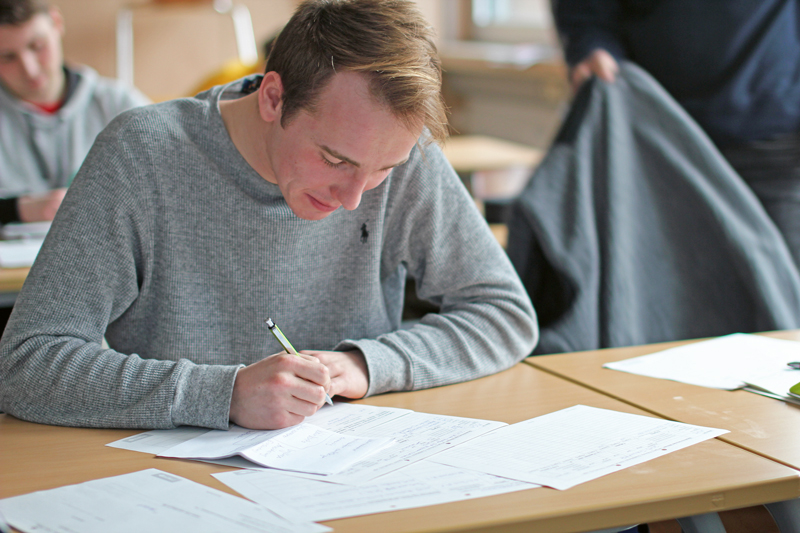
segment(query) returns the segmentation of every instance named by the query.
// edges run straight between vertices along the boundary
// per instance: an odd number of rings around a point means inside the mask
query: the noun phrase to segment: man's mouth
[[[322,202],[310,195],[307,195],[312,205],[316,209],[320,211],[327,212],[332,212],[336,210],[339,206],[332,206]]]

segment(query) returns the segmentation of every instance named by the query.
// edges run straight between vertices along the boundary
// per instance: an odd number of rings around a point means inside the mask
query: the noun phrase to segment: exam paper
[[[323,477],[326,481],[345,484],[361,484],[425,458],[507,424],[501,422],[424,413],[401,409],[349,404],[338,404],[332,408],[322,410],[307,419],[308,423],[343,434],[365,437],[394,439],[396,445],[384,449],[354,464],[349,468],[336,474]],[[297,473],[296,475],[320,479],[320,477]]]
[[[451,467],[424,460],[360,486],[349,486],[306,479],[271,470],[241,470],[211,475],[251,500],[273,509],[293,509],[311,520],[318,521],[426,506],[505,493],[539,487],[537,485]]]
[[[191,531],[195,533],[252,533],[256,532],[275,533],[315,533],[332,530],[308,520],[288,520],[257,504],[157,469],[148,469],[141,471],[23,495],[0,500],[0,510],[10,524],[22,532],[45,531],[71,531],[85,533],[126,533]]]
[[[642,356],[602,365],[606,368],[652,377],[666,379],[695,385],[728,390],[733,390],[743,387],[749,378],[761,375],[770,370],[777,371],[785,368],[788,362],[798,360],[800,356],[800,343],[756,335],[742,334],[733,334],[705,341],[689,344]]]
[[[122,449],[158,455],[172,447],[209,432],[210,429],[195,427],[184,426],[173,429],[153,430],[136,434],[108,444],[106,446]]]
[[[164,457],[199,459],[218,459],[238,455],[264,467],[327,475],[335,473],[384,448],[394,444],[393,439],[357,437],[340,434],[306,423],[279,430],[252,430],[233,425],[228,431],[212,430],[168,449],[157,455]]]
[[[576,406],[504,427],[431,457],[431,461],[564,490],[579,484],[729,432],[725,430],[696,426],[649,417],[584,406]]]
[[[351,436],[394,439],[395,445],[383,449],[355,463],[339,473],[327,475],[292,472],[293,475],[346,484],[361,484],[391,472],[489,431],[507,425],[502,422],[420,413],[405,409],[381,407],[355,404],[338,403],[331,407],[324,407],[311,417],[306,419],[306,423],[328,430]],[[176,429],[148,431],[107,444],[107,446],[158,455],[163,453],[170,448],[211,431],[200,428],[181,427]],[[237,456],[205,461],[238,468],[265,469],[241,457]]]

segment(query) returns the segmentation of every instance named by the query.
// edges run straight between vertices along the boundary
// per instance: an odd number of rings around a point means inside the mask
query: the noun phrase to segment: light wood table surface
[[[21,289],[30,269],[26,266],[21,268],[0,268],[0,293],[16,293]]]
[[[794,470],[721,441],[713,439],[564,491],[542,488],[447,504],[324,522],[339,532],[449,532],[456,531],[529,532],[576,532],[665,519],[789,499],[800,495],[800,478]],[[191,461],[155,458],[151,455],[106,447],[107,443],[135,434],[137,430],[116,430],[65,428],[23,422],[7,415],[0,415],[0,498],[155,467],[233,494],[236,494],[209,474],[231,470],[227,467]],[[512,423],[578,404],[643,414],[641,410],[521,363],[505,372],[466,383],[422,391],[388,394],[360,401],[367,404],[408,408],[417,411],[498,420]]]
[[[0,307],[13,307],[18,293],[21,289],[27,276],[29,271],[29,267],[21,268],[0,268]]]
[[[800,470],[800,406],[765,397],[745,391],[728,391],[703,387],[643,376],[602,368],[602,364],[656,352],[693,341],[684,341],[633,347],[537,356],[526,359],[527,363],[648,411],[662,417],[682,422],[725,429],[731,432],[718,438],[751,451]],[[800,330],[764,334],[773,337],[800,341]]]
[[[543,151],[526,145],[484,135],[456,135],[447,139],[442,148],[445,156],[457,172],[466,174],[478,171],[506,169],[510,167],[528,167],[533,168],[540,162],[544,155]]]

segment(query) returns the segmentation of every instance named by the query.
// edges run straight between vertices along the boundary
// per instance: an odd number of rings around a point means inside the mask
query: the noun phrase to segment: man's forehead
[[[46,13],[38,13],[28,20],[18,24],[0,24],[0,38],[6,40],[24,38],[28,39],[46,36],[54,29],[51,17]]]

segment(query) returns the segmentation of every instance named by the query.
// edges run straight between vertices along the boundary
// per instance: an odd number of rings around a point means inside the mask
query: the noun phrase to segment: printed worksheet
[[[404,409],[388,408],[365,405],[341,404],[335,409],[323,410],[308,419],[308,423],[344,434],[375,438],[390,438],[397,442],[395,446],[388,447],[354,464],[349,468],[336,474],[323,477],[328,482],[358,485],[399,469],[451,447],[508,424],[501,422],[423,413]],[[322,477],[297,473],[296,475],[318,479]]]
[[[214,460],[238,455],[256,464],[266,467],[324,475],[334,474],[386,447],[392,446],[395,442],[390,438],[374,438],[345,435],[306,423],[279,430],[252,430],[233,425],[228,431],[212,430],[170,448],[157,455],[164,457]]]
[[[255,533],[321,533],[331,529],[312,522],[306,517],[300,518],[288,507],[279,515],[260,505],[157,469],[148,469],[141,471],[23,495],[0,500],[0,511],[12,526],[23,532],[42,531],[79,531],[83,533],[139,533],[143,531],[158,533],[173,533],[177,531],[190,531],[194,533]]]
[[[728,432],[724,430],[690,425],[661,419],[580,405],[571,407],[502,428],[430,457],[431,461],[564,490],[579,484],[655,458]]]
[[[538,485],[502,478],[477,472],[460,469],[423,460],[361,486],[348,486],[302,478],[275,471],[240,470],[212,475],[247,498],[272,509],[293,509],[311,520],[318,521],[426,506],[537,488]]]
[[[378,451],[338,473],[329,475],[292,472],[295,475],[345,484],[360,484],[401,468],[482,434],[506,425],[502,422],[420,413],[405,409],[380,407],[365,405],[338,403],[331,407],[324,407],[311,417],[306,419],[306,423],[341,434],[360,437],[393,439],[396,444]],[[170,430],[152,430],[110,443],[108,446],[134,451],[162,455],[169,449],[211,431],[206,429],[183,427]],[[238,468],[265,469],[241,457],[237,456],[218,459],[205,459],[206,461]]]
[[[157,455],[177,445],[204,434],[212,430],[205,428],[183,426],[174,429],[152,430],[133,435],[108,444],[106,446],[133,451]]]
[[[785,368],[788,362],[800,360],[800,343],[756,335],[738,333],[680,346],[651,354],[604,364],[605,368],[641,375],[718,389],[733,390],[742,388],[749,379],[762,375],[769,370],[778,371]]]

